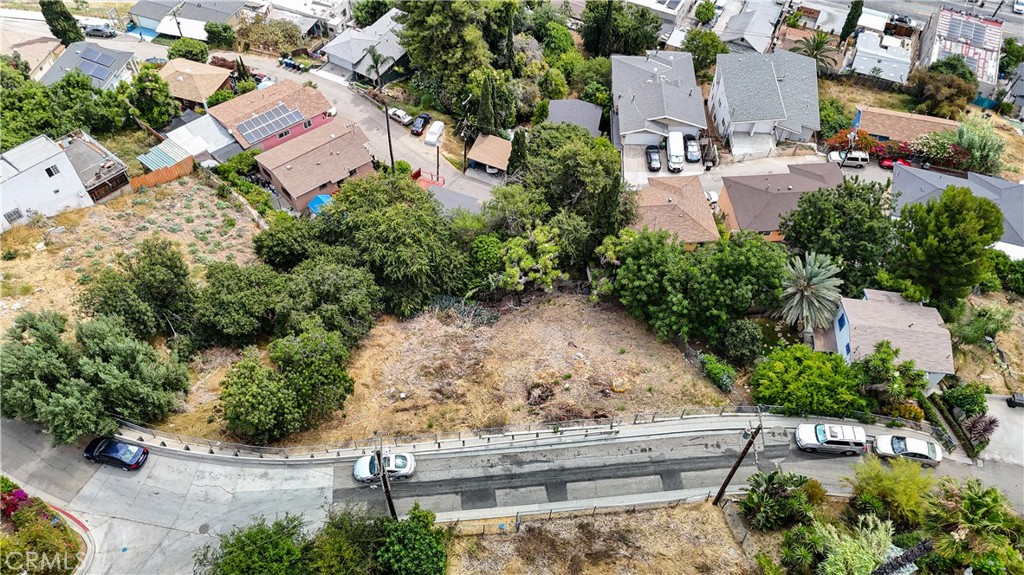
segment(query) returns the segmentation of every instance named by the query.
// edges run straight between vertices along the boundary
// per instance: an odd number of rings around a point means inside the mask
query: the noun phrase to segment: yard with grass
[[[102,136],[97,136],[97,140],[108,150],[122,160],[128,168],[128,177],[132,178],[144,175],[145,169],[137,157],[146,152],[161,142],[153,135],[143,129],[135,129]]]
[[[917,105],[916,99],[909,95],[894,91],[885,91],[859,84],[851,80],[843,78],[835,79],[819,78],[818,82],[819,94],[819,99],[835,98],[845,104],[846,112],[852,116],[857,107],[870,106],[890,109],[903,112],[912,112]]]

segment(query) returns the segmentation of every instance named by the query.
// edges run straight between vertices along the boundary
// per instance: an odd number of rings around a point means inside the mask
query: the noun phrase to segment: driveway
[[[798,164],[821,163],[825,162],[825,156],[815,155],[787,156],[776,156],[740,162],[721,164],[710,171],[701,173],[699,177],[705,190],[722,190],[722,177],[782,173],[789,173],[789,165]]]
[[[989,444],[980,455],[980,459],[999,461],[1020,465],[1024,465],[1024,408],[1009,408],[1006,403],[1006,396],[987,395],[988,413],[999,420],[999,425],[992,437]]]
[[[892,177],[893,171],[882,169],[878,164],[876,158],[872,157],[871,161],[863,168],[847,167],[842,168],[843,176],[850,177],[855,176],[863,180],[882,183],[889,183]]]
[[[677,173],[668,171],[666,150],[659,150],[662,168],[659,172],[650,172],[647,168],[645,146],[637,145],[625,145],[622,151],[623,173],[623,180],[638,187],[647,187],[649,178],[653,177],[690,176],[699,175],[704,173],[703,163],[685,163],[682,171]]]

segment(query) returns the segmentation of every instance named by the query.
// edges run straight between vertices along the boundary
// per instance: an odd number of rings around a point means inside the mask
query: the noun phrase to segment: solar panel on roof
[[[303,115],[299,112],[290,112],[286,118],[287,125],[291,125],[297,123],[303,119]]]
[[[112,55],[104,53],[100,53],[96,61],[96,62],[103,66],[108,67],[113,64],[115,59]]]
[[[97,62],[99,57],[101,53],[90,47],[88,47],[82,52],[81,57],[82,59],[87,60],[94,62]]]
[[[253,120],[248,120],[238,125],[238,130],[245,132],[250,131],[254,126]]]
[[[94,62],[84,61],[79,64],[78,68],[84,73],[90,76],[94,74],[97,66]]]
[[[279,118],[274,120],[270,125],[274,131],[278,131],[283,128],[285,124],[284,120]]]

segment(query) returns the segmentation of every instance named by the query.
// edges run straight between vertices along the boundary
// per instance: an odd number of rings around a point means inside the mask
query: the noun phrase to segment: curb
[[[96,546],[89,529],[84,522],[79,519],[66,510],[55,505],[46,503],[52,508],[70,521],[66,522],[68,526],[80,536],[81,536],[84,542],[84,556],[75,570],[73,575],[88,575],[92,564],[95,558]]]

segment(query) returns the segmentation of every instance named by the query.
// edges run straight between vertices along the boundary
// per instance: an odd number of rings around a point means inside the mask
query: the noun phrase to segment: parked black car
[[[429,113],[422,113],[416,117],[416,118],[412,125],[411,133],[416,136],[420,136],[430,124],[432,119]]]
[[[654,145],[646,146],[645,153],[646,161],[648,170],[652,172],[657,172],[661,170],[661,163],[659,146]]]
[[[117,31],[108,26],[87,26],[84,31],[84,36],[103,37],[113,37],[117,35]]]
[[[124,470],[134,470],[140,468],[148,458],[148,448],[124,442],[111,438],[96,438],[89,443],[84,452],[84,457],[93,462],[117,466]]]
[[[1019,407],[1024,407],[1024,393],[1016,392],[1010,395],[1006,400],[1008,407],[1012,408]]]

